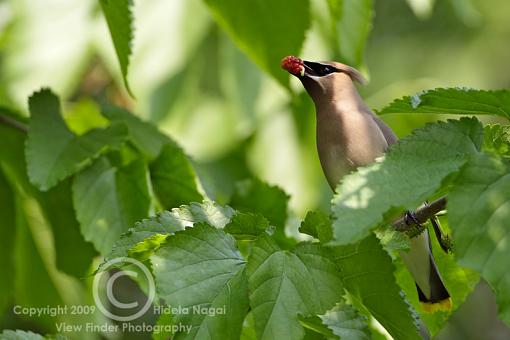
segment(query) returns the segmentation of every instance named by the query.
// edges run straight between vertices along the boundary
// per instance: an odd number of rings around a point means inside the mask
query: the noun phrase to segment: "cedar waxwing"
[[[397,137],[391,129],[369,109],[360,96],[353,82],[365,83],[362,75],[355,69],[347,65],[336,62],[314,62],[304,61],[295,57],[285,57],[282,62],[282,67],[300,80],[315,104],[317,121],[316,130],[316,140],[320,162],[324,173],[330,186],[334,191],[342,177],[360,167],[371,164],[378,157],[384,154],[390,145],[397,142]],[[415,280],[419,299],[425,311],[430,312],[441,310],[449,310],[451,306],[451,299],[435,264],[431,248],[429,233],[427,230],[410,240],[410,251],[401,253],[402,259]]]

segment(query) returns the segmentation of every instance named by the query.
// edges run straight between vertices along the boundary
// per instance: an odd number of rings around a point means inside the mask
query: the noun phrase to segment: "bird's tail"
[[[425,230],[423,233],[411,239],[409,252],[402,252],[401,256],[408,269],[412,275],[415,281],[418,293],[419,300],[425,312],[447,311],[451,309],[452,305],[451,297],[446,288],[435,263],[432,252],[428,230]]]

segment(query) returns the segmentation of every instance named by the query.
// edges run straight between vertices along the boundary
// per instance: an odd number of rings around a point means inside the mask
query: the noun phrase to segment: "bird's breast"
[[[335,189],[339,181],[347,174],[353,171],[359,167],[367,165],[375,161],[375,159],[383,154],[388,146],[383,134],[374,121],[368,114],[357,112],[351,112],[348,114],[333,114],[328,117],[318,115],[317,126],[317,147],[320,160],[323,171],[331,187]]]

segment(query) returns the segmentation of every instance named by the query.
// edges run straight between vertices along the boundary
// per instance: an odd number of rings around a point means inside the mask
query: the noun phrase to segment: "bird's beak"
[[[317,76],[317,73],[315,72],[313,66],[318,63],[316,63],[304,60],[303,61],[303,66],[304,68],[303,77]]]

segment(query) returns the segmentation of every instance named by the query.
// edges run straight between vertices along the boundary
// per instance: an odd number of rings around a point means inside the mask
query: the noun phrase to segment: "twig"
[[[14,128],[24,133],[28,133],[28,129],[27,125],[8,116],[2,115],[0,113],[0,124],[6,125]]]
[[[425,205],[415,211],[414,214],[416,221],[411,221],[404,216],[401,217],[392,223],[393,226],[396,230],[404,232],[416,227],[427,222],[429,219],[442,210],[446,209],[447,198],[444,196],[427,205]]]

